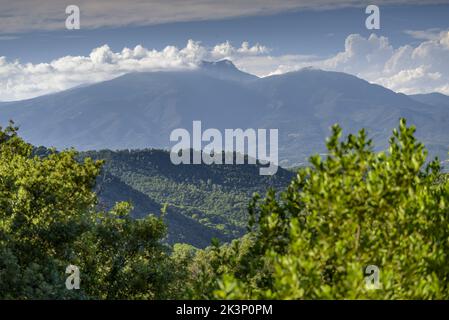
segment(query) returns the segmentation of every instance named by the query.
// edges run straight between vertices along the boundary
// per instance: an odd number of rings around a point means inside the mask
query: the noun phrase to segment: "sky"
[[[110,79],[129,72],[196,68],[202,60],[230,59],[241,70],[263,77],[287,72],[310,66],[327,70],[346,72],[405,94],[434,92],[449,93],[449,0],[438,1],[426,0],[361,1],[347,0],[233,0],[229,1],[205,0],[156,0],[150,1],[88,0],[0,0],[0,101],[21,100],[67,89],[76,86]],[[368,30],[365,25],[367,4],[376,4],[380,9],[380,30]],[[80,9],[80,30],[66,30],[67,5],[77,5]]]

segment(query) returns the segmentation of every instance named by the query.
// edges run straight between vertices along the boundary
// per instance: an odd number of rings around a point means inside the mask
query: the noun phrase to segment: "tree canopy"
[[[95,182],[104,161],[79,156],[75,150],[53,151],[38,154],[19,137],[13,124],[0,131],[0,299],[175,299],[179,298],[198,299],[449,299],[449,181],[438,160],[428,161],[426,149],[414,136],[415,128],[407,126],[403,119],[391,137],[389,150],[377,153],[364,130],[342,139],[342,129],[335,125],[327,142],[328,155],[310,157],[310,165],[299,169],[288,187],[280,193],[272,189],[263,197],[255,194],[247,209],[250,218],[246,235],[229,243],[221,244],[214,240],[209,248],[201,250],[185,244],[166,245],[166,228],[162,216],[149,215],[138,219],[130,217],[131,205],[125,202],[117,203],[112,210],[99,210],[94,189]],[[68,290],[65,286],[68,265],[76,265],[82,274],[80,290]]]
[[[341,141],[341,128],[335,125],[327,142],[328,154],[324,159],[316,155],[310,159],[311,167],[301,169],[288,188],[277,198],[272,192],[262,201],[256,196],[251,207],[254,250],[269,268],[268,281],[254,285],[247,278],[231,272],[223,274],[219,288],[215,293],[216,298],[309,299],[358,299],[362,298],[387,299],[449,299],[449,185],[437,159],[426,164],[426,149],[414,137],[415,128],[406,126],[405,120],[401,120],[399,128],[394,130],[388,152],[374,152],[371,143],[364,130]],[[378,289],[374,290],[365,279],[368,265],[378,267]]]
[[[160,241],[165,235],[166,230],[162,220],[151,215],[143,219],[133,219],[129,217],[130,206],[126,203],[119,203],[110,212],[96,211],[96,194],[92,191],[103,162],[87,158],[81,163],[76,160],[76,151],[51,152],[44,156],[33,155],[32,148],[17,135],[17,128],[12,124],[0,132],[0,298],[14,299],[67,298],[167,298],[165,265],[168,259],[168,250]],[[81,271],[81,290],[67,290],[65,284],[67,275],[65,271],[68,265],[76,265]]]

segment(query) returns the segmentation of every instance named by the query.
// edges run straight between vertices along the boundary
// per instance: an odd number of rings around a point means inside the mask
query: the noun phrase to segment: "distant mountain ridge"
[[[21,128],[23,138],[36,145],[54,146],[58,148],[74,147],[80,150],[161,148],[168,149],[171,145],[169,137],[172,130],[178,128],[191,129],[193,120],[201,120],[205,128],[216,128],[220,130],[240,128],[262,128],[279,130],[279,155],[282,166],[303,165],[311,154],[325,152],[324,140],[329,134],[329,126],[338,122],[348,134],[365,127],[379,149],[385,149],[393,128],[397,126],[400,117],[405,117],[410,123],[417,125],[417,135],[428,147],[431,155],[446,159],[449,143],[449,108],[433,100],[432,104],[416,96],[409,97],[344,73],[323,71],[309,68],[294,72],[262,78],[258,78],[239,70],[229,61],[203,62],[196,70],[135,73],[125,75],[112,80],[23,101],[0,104],[0,123],[4,125],[8,119],[13,119]]]
[[[422,103],[423,103],[434,106],[441,106],[449,108],[449,96],[439,93],[433,92],[435,93],[409,95],[411,98]]]

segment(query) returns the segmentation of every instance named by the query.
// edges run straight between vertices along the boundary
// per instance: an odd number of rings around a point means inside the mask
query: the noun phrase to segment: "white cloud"
[[[317,56],[309,55],[286,54],[281,56],[262,55],[256,56],[242,56],[235,59],[231,59],[238,68],[246,72],[262,77],[273,75],[282,74],[287,72],[296,70],[313,65],[317,61],[319,61]]]
[[[0,36],[0,41],[6,41],[19,39],[19,37],[17,36],[13,36],[3,35],[5,36]]]
[[[299,59],[295,64],[295,56],[290,57],[291,64],[284,65],[285,56],[277,58],[278,67],[268,74],[278,74],[296,70],[308,66],[312,66],[326,70],[350,73],[373,83],[379,84],[398,92],[409,94],[416,93],[438,92],[449,94],[449,31],[441,31],[436,38],[424,41],[415,47],[407,45],[394,49],[386,37],[378,36],[374,34],[367,38],[354,34],[348,36],[345,42],[345,50],[328,59]]]
[[[211,54],[213,58],[220,59],[231,59],[237,55],[251,55],[249,56],[256,55],[265,54],[269,52],[269,48],[266,47],[259,44],[255,44],[254,46],[250,46],[248,42],[243,42],[240,48],[236,48],[231,45],[229,41],[225,41],[227,42],[219,44],[212,49]]]
[[[0,101],[19,100],[67,89],[78,85],[107,80],[129,72],[190,69],[196,68],[202,60],[231,59],[241,70],[261,76],[283,73],[310,66],[328,70],[340,71],[356,75],[371,82],[379,84],[398,92],[409,93],[441,92],[449,95],[449,31],[441,31],[436,39],[424,41],[415,47],[408,45],[396,48],[389,43],[388,38],[374,35],[367,38],[354,34],[347,37],[344,51],[326,59],[321,59],[315,56],[299,55],[295,54],[278,56],[271,56],[269,48],[259,44],[251,45],[245,41],[237,48],[227,41],[209,49],[190,39],[184,48],[169,46],[159,51],[145,48],[139,45],[132,49],[126,47],[120,52],[113,52],[107,45],[93,49],[89,56],[66,56],[48,63],[33,64],[16,61],[7,61],[5,57],[0,57]]]
[[[446,89],[449,83],[449,41],[449,30],[439,33],[438,38],[425,41],[416,47],[408,45],[393,49],[386,38],[371,35],[368,39],[358,36],[352,38],[353,44],[345,47],[345,52],[338,54],[348,59],[339,59],[338,55],[324,62],[324,68],[334,63],[333,69],[355,74],[369,81],[383,85],[395,91],[406,93],[418,93],[438,91],[449,94]]]
[[[431,29],[421,30],[405,30],[404,33],[416,39],[421,40],[435,40],[439,38],[439,33],[440,35],[441,29],[439,28],[429,28]]]
[[[238,60],[247,56],[254,57],[268,52],[268,48],[258,45],[252,46],[244,41],[240,47],[234,47],[228,42],[220,44],[213,48],[209,49],[190,39],[186,46],[180,49],[173,46],[168,46],[160,51],[147,49],[139,45],[133,49],[125,48],[120,52],[114,52],[106,45],[93,49],[89,56],[66,56],[48,63],[33,64],[29,63],[24,64],[17,61],[7,61],[5,57],[0,57],[0,101],[20,100],[66,89],[82,84],[92,83],[107,80],[131,72],[192,69],[197,67],[202,60],[214,60],[226,58]]]

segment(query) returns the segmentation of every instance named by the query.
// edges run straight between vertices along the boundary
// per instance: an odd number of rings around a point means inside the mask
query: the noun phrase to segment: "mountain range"
[[[416,125],[418,138],[425,143],[431,155],[446,159],[449,145],[449,96],[434,94],[408,96],[365,81],[352,75],[309,68],[284,74],[260,78],[238,70],[231,61],[224,60],[217,62],[204,62],[196,69],[179,71],[147,72],[127,74],[111,80],[22,101],[0,103],[0,123],[4,125],[11,118],[20,128],[21,135],[32,144],[55,147],[59,149],[73,147],[79,150],[171,148],[169,137],[172,130],[178,128],[191,129],[193,120],[201,120],[204,127],[222,130],[229,128],[279,129],[279,157],[281,165],[292,166],[304,164],[311,154],[325,152],[325,138],[330,134],[329,127],[338,122],[347,134],[366,127],[377,149],[385,149],[393,128],[397,127],[399,118],[405,117],[409,123]]]

